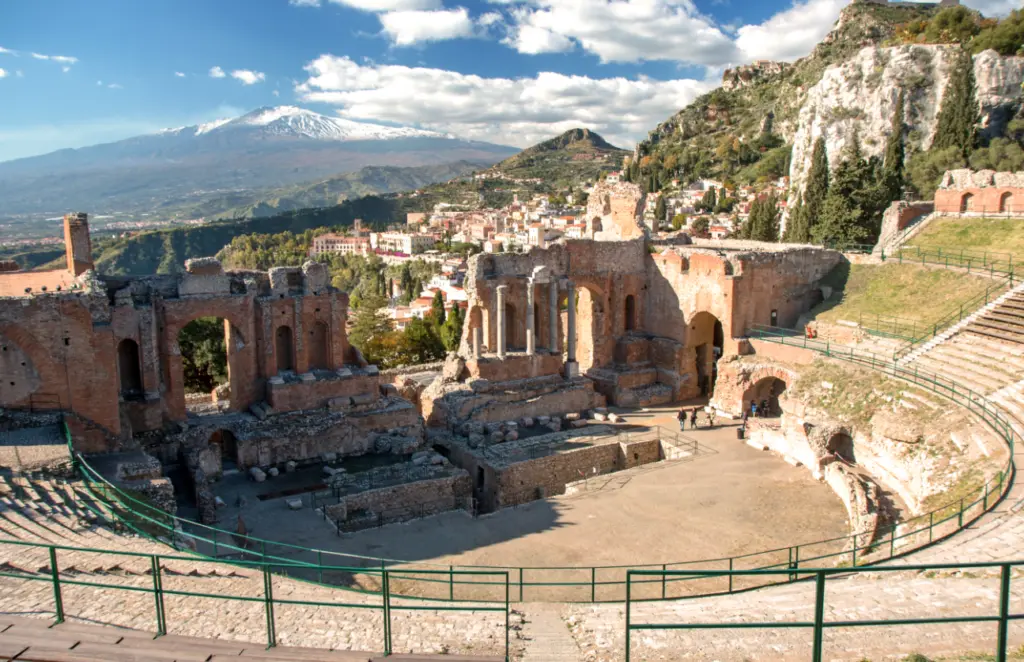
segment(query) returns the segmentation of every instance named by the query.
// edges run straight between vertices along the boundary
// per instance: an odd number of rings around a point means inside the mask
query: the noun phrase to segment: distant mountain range
[[[253,192],[257,200],[261,191],[310,182],[369,166],[424,166],[466,161],[487,165],[520,151],[515,148],[482,142],[463,140],[447,134],[405,127],[394,127],[350,121],[291,106],[261,108],[241,116],[198,125],[165,130],[112,143],[73,149],[0,163],[0,217],[52,216],[76,209],[98,214],[125,213],[174,215],[174,210],[191,208],[206,200],[244,191]]]

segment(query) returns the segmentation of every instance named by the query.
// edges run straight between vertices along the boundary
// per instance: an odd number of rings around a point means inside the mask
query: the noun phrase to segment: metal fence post
[[[385,640],[385,655],[388,656],[392,653],[392,638],[391,625],[390,602],[390,580],[389,571],[383,569],[382,574],[383,600],[384,634]]]
[[[960,502],[958,517],[958,529],[963,528],[964,504],[964,499],[961,497]]]
[[[318,579],[319,583],[323,583],[323,573],[322,554],[321,550],[317,550]]]
[[[63,605],[56,555],[56,548],[50,545],[49,550],[49,558],[54,596],[55,608],[56,624],[62,623],[65,619]]]
[[[729,577],[728,575],[729,585],[728,592],[731,593],[733,592],[733,574],[734,560],[732,556],[729,559]]]
[[[153,584],[155,608],[157,623],[157,633],[159,636],[166,635],[167,631],[166,626],[166,619],[163,594],[162,589],[162,574],[159,558],[156,554],[151,557],[151,570],[153,578]]]
[[[509,640],[510,622],[509,618],[510,606],[510,582],[509,573],[507,570],[503,572],[505,580],[505,662],[510,662]]]
[[[591,601],[592,603],[596,602],[596,567],[591,567]]]
[[[272,576],[267,565],[264,565],[263,569],[264,589],[264,598],[267,634],[267,649],[272,648],[276,646],[276,635],[274,617],[272,587]]]
[[[816,574],[815,607],[814,618],[814,633],[812,658],[813,662],[821,662],[822,658],[823,640],[824,602],[825,581],[824,572],[819,570]]]
[[[452,601],[454,600],[454,580],[453,567],[451,564],[449,567],[449,600]]]
[[[1000,601],[999,610],[998,637],[996,655],[998,662],[1006,662],[1007,656],[1008,630],[1010,589],[1010,565],[1005,563],[1001,565],[1000,582]]]
[[[630,625],[631,607],[630,599],[631,597],[631,570],[627,570],[626,583],[625,610],[625,662],[630,662],[630,639],[631,629]]]
[[[934,511],[929,511],[929,542],[930,544],[933,540]]]
[[[523,576],[524,572],[522,566],[518,569],[519,571],[519,582],[518,580],[519,588],[519,602],[521,603],[523,600]]]
[[[667,564],[662,564],[662,599],[665,599],[666,595],[666,578]]]

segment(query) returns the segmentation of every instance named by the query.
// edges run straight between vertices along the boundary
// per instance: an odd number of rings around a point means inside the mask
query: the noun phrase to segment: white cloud
[[[488,12],[481,15],[477,18],[477,23],[482,26],[486,27],[503,23],[504,21],[504,17],[500,12],[492,11],[493,12]]]
[[[18,52],[14,50],[8,49],[1,46],[0,47],[0,54],[8,54],[16,56],[18,55]]]
[[[115,83],[111,83],[106,86],[110,89],[123,89],[123,86],[119,84]]]
[[[177,77],[182,78],[186,77],[186,74],[182,72],[174,72],[174,76]]]
[[[528,5],[521,5],[512,10],[514,23],[506,43],[524,53],[537,53],[568,49],[571,42],[576,42],[583,50],[598,56],[602,62],[635,62],[645,60],[665,60],[712,66],[719,66],[737,59],[737,50],[732,40],[709,18],[699,14],[691,0],[534,0]]]
[[[69,65],[75,64],[79,61],[76,57],[55,55],[49,55],[32,52],[31,57],[38,60],[51,61],[62,64]]]
[[[70,66],[62,66],[62,72],[64,73],[66,73],[70,72],[71,68]]]
[[[384,31],[396,46],[410,46],[418,43],[473,36],[474,26],[467,9],[461,7],[450,10],[424,11],[392,11],[379,16]]]
[[[217,66],[213,66],[209,71],[209,76],[212,78],[225,78],[226,74],[221,67]]]
[[[265,81],[265,73],[248,70],[236,70],[231,72],[231,76],[246,85],[251,85]]]
[[[840,11],[848,4],[848,0],[808,0],[798,2],[788,9],[778,13],[759,25],[747,25],[738,28],[736,43],[743,54],[744,61],[763,59],[792,61],[809,54],[814,47],[829,32],[839,16]]]
[[[1,68],[0,69],[0,78],[4,78],[8,76],[9,75],[7,71]]]
[[[320,6],[320,0],[289,0],[289,4],[300,7],[316,7]]]
[[[280,94],[278,90],[273,90],[272,92],[273,96],[278,97],[280,96]]]
[[[442,7],[441,0],[329,0],[333,3],[365,11],[376,12],[408,11],[437,9]]]
[[[309,78],[295,89],[303,101],[336,105],[340,116],[360,120],[372,120],[419,125],[465,137],[500,143],[526,146],[574,127],[588,127],[624,147],[644,137],[651,128],[713,86],[707,82],[692,80],[657,81],[645,78],[634,80],[622,78],[597,79],[546,72],[522,79],[488,78],[439,69],[385,65],[361,65],[347,57],[324,55],[306,66]]]

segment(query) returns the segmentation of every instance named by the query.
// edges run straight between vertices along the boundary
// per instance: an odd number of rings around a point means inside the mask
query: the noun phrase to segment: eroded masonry
[[[811,247],[752,244],[691,244],[687,237],[655,242],[642,222],[643,194],[632,184],[600,184],[589,199],[587,237],[520,254],[484,254],[471,258],[466,286],[471,301],[460,349],[450,354],[440,374],[412,378],[407,370],[384,375],[347,342],[348,296],[331,287],[325,267],[315,262],[267,271],[226,271],[212,258],[190,260],[181,275],[134,278],[106,278],[94,270],[85,214],[65,217],[68,268],[49,272],[22,272],[9,263],[0,274],[0,402],[8,429],[27,425],[28,412],[61,412],[78,452],[106,454],[111,477],[174,502],[160,466],[184,468],[189,479],[177,486],[194,496],[201,520],[216,521],[216,482],[238,472],[260,482],[316,465],[317,486],[335,491],[330,514],[339,522],[387,513],[389,521],[451,508],[492,509],[561,492],[585,469],[608,472],[662,459],[673,452],[658,439],[622,441],[608,421],[607,405],[637,408],[714,394],[722,359],[751,352],[747,334],[754,325],[793,326],[804,312],[823,299],[819,282],[842,258],[839,253]],[[181,331],[197,318],[217,318],[223,325],[227,380],[208,393],[186,394]],[[392,457],[368,467],[358,480],[344,469],[345,457]]]

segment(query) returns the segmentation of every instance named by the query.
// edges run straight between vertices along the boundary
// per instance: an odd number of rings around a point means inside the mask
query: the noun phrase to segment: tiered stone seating
[[[984,315],[967,326],[967,332],[1007,342],[1014,343],[1024,346],[1024,292],[1017,292],[1009,297],[991,311]]]
[[[369,608],[275,604],[277,640],[281,645],[319,649],[312,655],[280,648],[263,651],[266,640],[262,570],[194,557],[147,538],[113,532],[114,517],[77,482],[39,476],[22,476],[0,469],[0,571],[36,579],[0,577],[0,659],[6,659],[26,648],[36,657],[21,655],[17,659],[42,661],[220,659],[241,654],[269,662],[291,660],[375,660],[383,646],[383,623],[380,597],[350,592],[273,575],[274,600],[364,604]],[[503,653],[504,615],[467,612],[397,611],[391,616],[396,651]],[[109,632],[88,637],[88,646],[65,639],[32,639],[35,620],[14,630],[8,614],[33,614],[45,625],[54,619],[54,601],[48,548],[12,544],[8,541],[127,552],[137,555],[58,550],[57,559],[67,620],[112,626],[125,640],[111,641]],[[153,586],[152,555],[160,556],[163,590],[217,596],[250,598],[248,602],[165,593],[168,635],[151,643],[156,623],[153,593],[74,585],[73,581],[149,589]],[[109,646],[136,645],[138,637],[150,642],[145,650],[114,649]],[[393,605],[430,603],[392,599]],[[504,658],[483,656],[465,660],[496,660]]]

